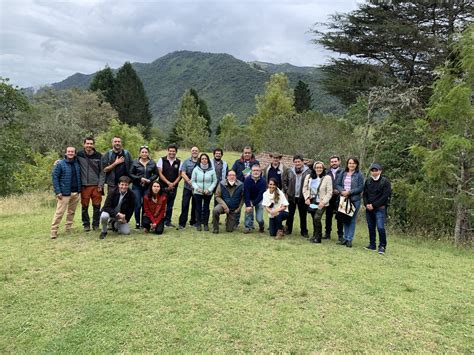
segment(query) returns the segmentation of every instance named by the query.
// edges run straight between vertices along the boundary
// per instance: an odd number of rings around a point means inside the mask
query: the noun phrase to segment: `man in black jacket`
[[[94,147],[95,141],[93,137],[86,137],[83,142],[83,150],[77,153],[77,159],[80,166],[82,187],[81,192],[82,220],[84,231],[90,231],[91,225],[88,210],[90,201],[92,201],[93,211],[92,226],[95,231],[99,226],[100,210],[102,199],[102,186],[99,185],[101,170],[101,160],[102,154],[96,151]]]
[[[129,190],[130,178],[126,176],[119,177],[118,189],[111,190],[107,197],[100,217],[100,221],[102,225],[102,231],[100,235],[100,239],[104,239],[107,234],[107,226],[110,219],[112,221],[113,229],[118,231],[119,234],[129,235],[130,233],[129,221],[134,211],[135,203],[135,195]]]
[[[364,204],[366,208],[366,216],[369,234],[369,238],[370,242],[366,249],[371,250],[376,250],[376,228],[379,235],[379,241],[378,254],[384,254],[387,246],[385,226],[386,212],[391,194],[391,186],[390,182],[386,177],[381,175],[382,171],[380,164],[374,162],[370,167],[370,173],[371,177],[367,179],[364,185],[363,196]]]
[[[331,199],[328,206],[326,208],[326,214],[325,235],[324,239],[330,239],[332,228],[332,221],[334,216],[336,215],[337,233],[339,241],[344,241],[343,228],[343,221],[337,218],[337,212],[339,200],[339,192],[336,188],[336,182],[344,170],[340,166],[341,161],[339,156],[334,155],[330,157],[330,168],[328,171],[328,175],[331,176],[333,187],[333,191]]]

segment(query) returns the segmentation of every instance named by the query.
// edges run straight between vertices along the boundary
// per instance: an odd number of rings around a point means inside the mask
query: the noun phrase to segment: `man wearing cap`
[[[377,250],[376,245],[376,228],[379,235],[379,241],[378,254],[384,254],[387,246],[385,226],[386,213],[391,195],[391,184],[387,177],[381,175],[382,171],[381,165],[378,163],[373,163],[370,167],[370,173],[371,177],[365,181],[363,193],[363,198],[366,209],[366,216],[369,234],[369,244],[365,249],[372,250]]]
[[[287,173],[288,169],[281,161],[282,155],[278,153],[274,152],[269,154],[271,159],[272,159],[271,163],[265,169],[263,173],[266,181],[270,181],[270,178],[274,178],[277,182],[277,187],[282,190],[282,181]]]

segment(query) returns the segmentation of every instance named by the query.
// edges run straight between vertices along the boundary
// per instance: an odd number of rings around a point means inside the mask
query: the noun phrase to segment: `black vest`
[[[180,164],[180,160],[178,159],[175,160],[172,165],[170,163],[167,158],[167,156],[163,157],[162,156],[162,161],[163,165],[162,166],[162,172],[168,181],[173,182],[177,179],[180,174],[179,170]]]

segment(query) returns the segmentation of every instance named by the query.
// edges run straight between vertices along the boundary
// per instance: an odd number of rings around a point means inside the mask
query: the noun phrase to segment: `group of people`
[[[314,243],[321,243],[322,239],[330,239],[334,216],[336,220],[338,244],[352,247],[358,211],[364,202],[369,235],[369,244],[366,248],[384,254],[387,244],[385,226],[387,208],[391,194],[390,181],[382,174],[382,167],[376,162],[370,166],[370,175],[366,180],[359,170],[359,160],[354,157],[349,157],[343,170],[339,156],[331,156],[328,170],[322,160],[310,164],[300,155],[293,156],[293,167],[287,167],[281,162],[282,154],[271,153],[271,163],[263,169],[254,155],[250,146],[244,148],[241,156],[230,168],[223,159],[223,149],[214,149],[212,159],[196,147],[191,147],[191,155],[183,161],[177,158],[178,147],[172,144],[167,147],[167,154],[156,162],[151,158],[148,146],[140,146],[138,159],[133,159],[130,153],[122,147],[121,137],[112,138],[112,148],[104,154],[95,151],[93,137],[86,137],[83,143],[83,150],[77,153],[74,147],[67,147],[65,157],[55,163],[52,175],[53,185],[57,200],[57,206],[51,229],[51,238],[57,238],[59,223],[66,212],[66,233],[71,230],[76,206],[81,200],[83,229],[87,231],[100,229],[100,238],[104,239],[110,229],[124,235],[130,234],[130,219],[135,215],[135,228],[150,233],[162,234],[167,226],[184,230],[188,223],[198,231],[209,231],[210,205],[214,199],[212,214],[212,233],[220,233],[220,215],[226,215],[225,232],[232,232],[239,227],[242,208],[244,208],[244,222],[243,231],[246,235],[255,229],[255,219],[260,233],[265,232],[264,209],[269,217],[269,234],[277,240],[292,233],[295,215],[298,208],[301,235]],[[172,223],[172,217],[177,188],[181,180],[184,180],[180,214],[177,226]],[[348,215],[340,206],[340,201],[346,201],[353,208]],[[307,223],[307,215],[311,216],[313,233],[310,239]],[[107,184],[107,196],[101,209],[104,192]],[[91,203],[93,209],[91,222],[88,209]],[[322,219],[325,213],[325,229],[323,234]],[[376,246],[376,230],[380,236]]]

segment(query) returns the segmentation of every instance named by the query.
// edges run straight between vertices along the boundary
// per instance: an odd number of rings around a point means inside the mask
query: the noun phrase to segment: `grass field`
[[[456,249],[445,243],[389,234],[388,252],[384,256],[362,249],[368,243],[364,218],[357,227],[354,248],[340,247],[332,239],[316,246],[295,235],[277,242],[262,234],[222,233],[218,235],[187,229],[180,232],[166,228],[164,236],[145,235],[137,231],[127,237],[110,234],[106,240],[98,240],[98,232],[81,232],[79,208],[76,214],[75,231],[70,235],[59,234],[58,240],[49,240],[49,230],[55,204],[52,194],[37,194],[0,200],[0,315],[0,353],[220,352],[445,352],[472,353],[474,348],[473,327],[473,276],[474,267],[472,250]],[[174,217],[178,218],[180,201],[178,196]]]

